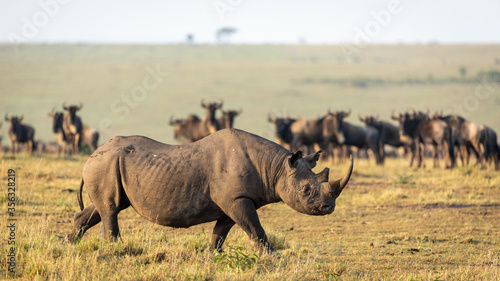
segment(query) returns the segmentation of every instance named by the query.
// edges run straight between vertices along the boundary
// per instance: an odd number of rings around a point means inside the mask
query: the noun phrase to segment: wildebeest
[[[90,152],[92,152],[98,147],[99,133],[95,128],[90,127],[83,125],[82,135],[80,139],[80,144],[84,144],[88,146],[90,148]]]
[[[500,149],[498,145],[496,132],[492,129],[490,127],[484,126],[485,130],[485,138],[484,151],[485,149],[484,155],[485,161],[488,162],[492,161],[494,164],[496,172],[500,170]]]
[[[312,152],[316,143],[321,147],[323,147],[324,140],[323,135],[323,124],[325,116],[319,118],[315,119],[301,119],[297,120],[291,124],[290,128],[292,136],[292,140],[290,146],[292,151],[296,151],[303,145],[306,149],[308,154]]]
[[[67,106],[63,102],[63,109],[66,111],[63,118],[63,130],[69,147],[72,148],[73,152],[78,153],[79,149],[80,139],[82,134],[83,128],[83,124],[80,117],[76,115],[76,112],[82,109],[82,103],[78,106],[74,105]]]
[[[485,150],[487,143],[487,134],[485,126],[481,124],[469,121],[458,115],[452,115],[442,116],[442,113],[436,113],[432,118],[442,120],[445,122],[452,128],[452,141],[454,145],[458,147],[458,154],[464,166],[464,157],[468,166],[469,162],[470,154],[471,150],[475,154],[477,161],[476,165],[480,164],[483,169],[485,167],[484,160]]]
[[[218,121],[215,117],[215,112],[217,109],[221,109],[223,105],[223,101],[218,102],[213,102],[205,103],[203,99],[201,102],[201,106],[206,109],[206,113],[205,118],[201,119],[196,115],[192,114],[185,119],[184,120],[180,119],[175,120],[171,116],[169,124],[174,127],[174,138],[180,142],[194,142],[203,138],[221,129]]]
[[[56,137],[57,148],[58,154],[60,154],[65,150],[66,150],[67,141],[66,136],[63,129],[63,123],[64,113],[62,112],[56,112],[53,108],[52,112],[48,113],[48,116],[51,117],[53,122],[52,129],[53,132]]]
[[[53,119],[53,123],[52,130],[56,137],[59,154],[64,150],[66,150],[68,143],[68,138],[67,138],[63,128],[64,113],[60,112],[57,112],[53,109],[51,113],[47,114]],[[79,139],[78,147],[82,144],[86,145],[90,148],[92,153],[96,149],[98,145],[99,133],[96,129],[86,126],[82,124],[83,128]],[[73,145],[70,142],[69,145]]]
[[[374,128],[378,131],[378,145],[380,153],[379,152],[381,159],[382,163],[385,159],[384,145],[389,145],[397,148],[405,145],[400,139],[399,132],[399,127],[392,124],[384,121],[380,121],[378,116],[366,116],[362,115],[364,116],[359,116],[360,121],[364,122],[366,126]]]
[[[268,122],[274,124],[275,128],[276,142],[277,143],[283,146],[288,149],[291,149],[290,145],[291,145],[293,138],[293,136],[291,130],[291,125],[297,120],[293,118],[287,117],[277,117],[273,116],[270,114],[268,114]]]
[[[205,117],[201,120],[200,127],[201,131],[202,129],[202,133],[206,136],[220,130],[220,125],[218,121],[215,117],[215,114],[216,110],[221,109],[223,105],[223,101],[218,102],[210,102],[206,103],[202,99],[201,104],[201,105],[206,111]]]
[[[353,125],[343,120],[351,114],[351,109],[347,112],[343,111],[339,111],[333,112],[329,110],[325,120],[323,133],[325,140],[336,145],[354,146],[360,149],[371,149],[376,159],[376,164],[383,164],[378,143],[379,138],[379,134],[377,130],[371,127],[364,127]],[[344,156],[347,151],[345,149]]]
[[[233,128],[234,120],[236,116],[240,115],[243,111],[242,109],[241,109],[237,111],[235,110],[222,110],[222,115],[218,120],[218,124],[219,122],[220,129],[224,129]]]
[[[119,237],[118,213],[131,206],[143,217],[162,226],[185,228],[206,222],[217,221],[212,232],[211,249],[220,250],[229,231],[236,224],[242,228],[252,240],[259,242],[270,253],[275,252],[271,245],[261,224],[256,210],[267,204],[282,201],[298,212],[313,215],[327,215],[335,210],[335,201],[349,181],[353,167],[352,160],[348,171],[341,179],[329,181],[329,168],[325,169],[316,175],[311,169],[316,165],[320,151],[302,158],[302,152],[292,153],[281,146],[264,138],[236,129],[223,129],[197,142],[184,145],[167,145],[142,136],[115,137],[99,147],[90,157],[85,164],[78,199],[81,211],[75,215],[73,233],[68,236],[70,241],[83,236],[84,232],[102,220],[104,233],[107,239],[114,241]],[[93,204],[84,208],[81,196],[84,183]]]
[[[416,155],[418,158],[418,167],[422,166],[424,156],[425,145],[430,144],[434,147],[433,151],[434,167],[439,167],[438,153],[441,151],[446,163],[446,168],[453,168],[455,165],[455,158],[452,137],[452,131],[445,121],[432,119],[426,114],[422,112],[417,112],[411,111],[404,114],[392,114],[392,119],[400,122],[400,140],[408,144],[414,144],[410,164],[410,168],[412,165]]]
[[[12,153],[15,154],[18,150],[18,145],[21,143],[26,143],[28,146],[28,150],[31,155],[34,148],[34,140],[35,130],[31,125],[21,124],[24,116],[19,117],[15,116],[8,117],[8,113],[5,116],[5,120],[11,123],[9,130],[9,137],[11,141],[12,149]]]
[[[174,119],[172,115],[169,123],[174,129],[174,137],[178,142],[183,143],[187,143],[196,141],[201,139],[208,135],[206,130],[200,129],[202,120],[198,116],[194,115],[190,115],[185,119]]]

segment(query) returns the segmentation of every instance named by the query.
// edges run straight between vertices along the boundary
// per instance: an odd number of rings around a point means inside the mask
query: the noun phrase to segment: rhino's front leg
[[[245,231],[250,238],[256,240],[265,249],[268,254],[279,254],[269,243],[267,236],[263,228],[260,223],[256,209],[253,201],[247,198],[237,198],[232,205],[228,213],[229,217],[239,226]]]
[[[222,252],[222,246],[231,228],[234,226],[235,222],[230,218],[226,216],[217,221],[215,226],[214,227],[212,237],[211,245],[211,249],[214,249],[218,251],[218,252]]]

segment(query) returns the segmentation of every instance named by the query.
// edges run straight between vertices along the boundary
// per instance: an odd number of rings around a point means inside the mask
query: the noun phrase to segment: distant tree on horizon
[[[218,29],[216,33],[216,36],[217,42],[222,43],[223,43],[227,42],[228,38],[229,37],[237,32],[237,29],[232,27],[223,27],[219,29]]]

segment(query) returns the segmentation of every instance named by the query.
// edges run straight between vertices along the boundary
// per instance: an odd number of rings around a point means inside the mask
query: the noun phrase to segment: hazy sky
[[[450,43],[500,43],[500,0],[445,0],[441,1],[421,0],[341,1],[337,0],[279,1],[251,0],[184,0],[180,1],[158,0],[131,1],[127,0],[41,0],[37,1],[21,0],[0,0],[0,42],[115,43],[176,43],[184,41],[188,33],[194,34],[195,43],[215,43],[215,30],[225,26],[235,27],[239,31],[229,40],[234,43],[296,43],[302,40],[308,43],[425,43],[429,42]]]

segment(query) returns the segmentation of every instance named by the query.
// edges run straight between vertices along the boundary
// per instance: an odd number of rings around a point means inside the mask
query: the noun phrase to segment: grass
[[[16,170],[16,225],[17,268],[15,275],[9,275],[3,266],[0,279],[37,280],[401,280],[500,280],[500,174],[489,167],[485,171],[472,166],[453,169],[411,169],[407,159],[388,159],[384,167],[375,166],[373,161],[356,160],[354,174],[349,185],[337,201],[336,211],[330,216],[314,217],[297,213],[282,203],[265,206],[259,210],[260,219],[272,244],[281,252],[282,258],[261,255],[239,227],[232,228],[225,246],[226,254],[218,255],[208,249],[214,222],[185,229],[164,228],[146,221],[130,208],[120,213],[119,220],[123,240],[112,245],[99,237],[99,225],[90,230],[78,244],[66,244],[63,237],[71,231],[73,216],[79,210],[76,197],[86,156],[78,155],[66,158],[49,155],[20,155],[0,154],[0,182],[7,183],[7,169]],[[173,143],[172,129],[167,124],[169,116],[183,117],[191,113],[204,114],[198,103],[203,97],[207,100],[225,99],[224,109],[243,109],[244,113],[235,120],[237,127],[274,140],[274,129],[267,121],[267,113],[314,118],[331,110],[352,108],[353,114],[346,120],[359,125],[357,114],[379,114],[382,119],[389,119],[392,110],[403,111],[410,107],[451,112],[470,103],[479,89],[481,94],[477,104],[461,113],[468,119],[485,124],[500,132],[500,92],[498,83],[489,83],[492,91],[484,92],[486,86],[474,80],[479,73],[496,80],[499,45],[420,45],[366,46],[355,59],[346,59],[338,46],[218,46],[180,45],[158,46],[50,45],[23,45],[16,53],[10,45],[0,45],[0,114],[24,114],[25,122],[35,127],[37,140],[54,141],[48,114],[53,108],[60,109],[62,102],[85,104],[80,114],[84,123],[101,130],[101,143],[116,135],[145,135],[163,142]],[[147,67],[159,69],[170,74],[143,98],[134,100],[131,106],[122,100],[149,75]],[[8,197],[6,183],[0,186],[1,223],[6,224]],[[337,177],[345,172],[346,166],[332,163],[320,163],[316,169],[331,168],[331,176]],[[8,255],[8,229],[2,225],[0,229],[0,256]],[[8,127],[4,124],[0,130],[5,146]],[[85,205],[89,204],[88,197],[84,194]]]
[[[355,172],[348,187],[338,199],[336,211],[330,216],[316,217],[300,214],[281,203],[265,206],[259,210],[260,219],[273,244],[282,253],[282,259],[261,254],[239,227],[232,228],[225,246],[225,254],[215,254],[208,249],[213,223],[202,224],[188,229],[175,229],[158,226],[143,219],[130,208],[120,213],[119,220],[122,232],[122,241],[113,244],[100,239],[99,225],[90,230],[78,244],[65,243],[63,237],[71,231],[73,215],[78,211],[76,193],[85,156],[75,156],[69,160],[52,156],[18,156],[14,159],[4,154],[0,169],[2,181],[6,182],[7,169],[16,169],[17,188],[16,195],[18,200],[16,237],[18,266],[15,275],[8,275],[5,270],[0,273],[1,278],[11,278],[35,280],[184,280],[291,280],[471,280],[498,280],[500,276],[500,238],[497,234],[500,230],[500,174],[490,167],[486,170],[468,167],[451,170],[439,169],[411,169],[406,159],[388,159],[383,169],[364,159],[355,161]],[[339,177],[347,167],[341,165],[321,162],[315,170],[319,171],[329,165],[333,177]],[[1,227],[0,237],[8,237],[7,228]],[[8,247],[2,243],[1,255],[6,256]],[[7,222],[7,214],[2,212],[1,221]],[[84,192],[85,205],[90,203]],[[6,190],[2,190],[2,198],[6,198]],[[6,199],[0,203],[6,207]]]

